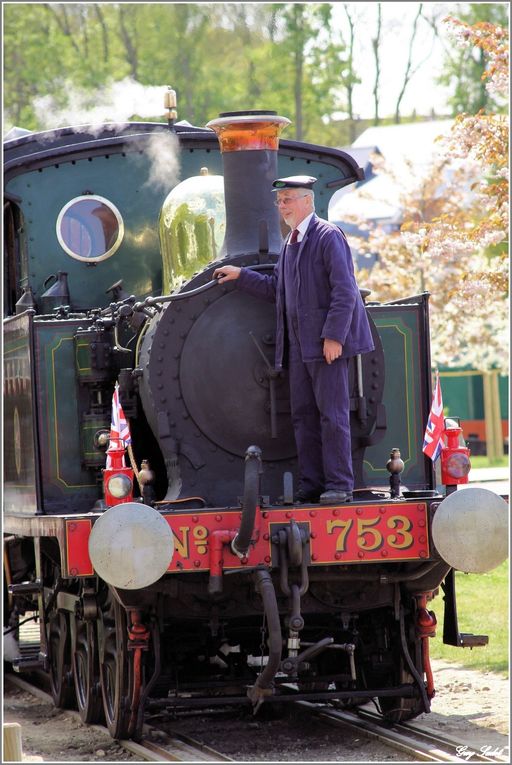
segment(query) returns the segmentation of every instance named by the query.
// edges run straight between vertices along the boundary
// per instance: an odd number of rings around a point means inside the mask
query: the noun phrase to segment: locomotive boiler
[[[223,113],[202,129],[179,123],[84,126],[11,138],[5,142],[4,499],[4,633],[14,637],[11,661],[17,671],[39,668],[48,672],[56,706],[76,705],[87,724],[104,719],[113,738],[140,737],[145,711],[234,704],[252,707],[302,699],[332,701],[351,707],[373,698],[384,716],[396,722],[429,710],[434,687],[427,646],[437,624],[429,605],[441,587],[444,594],[444,641],[456,645],[480,645],[487,638],[458,632],[454,569],[479,572],[496,566],[506,557],[506,503],[491,491],[456,488],[467,479],[468,459],[455,422],[447,424],[442,487],[421,447],[432,397],[427,293],[382,304],[362,288],[376,350],[350,361],[351,429],[356,485],[353,502],[331,506],[294,504],[297,469],[286,374],[274,368],[275,318],[273,306],[215,282],[211,275],[220,263],[270,272],[279,256],[283,234],[270,189],[275,177],[303,172],[317,177],[316,211],[326,218],[331,192],[360,180],[363,173],[349,154],[333,148],[280,139],[289,121],[272,112]],[[38,641],[23,638],[27,617],[39,624]],[[112,426],[113,395],[127,419]]]

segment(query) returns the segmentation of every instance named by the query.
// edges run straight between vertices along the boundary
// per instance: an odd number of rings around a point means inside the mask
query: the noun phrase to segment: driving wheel
[[[84,621],[75,616],[75,645],[73,655],[73,674],[78,710],[82,721],[87,724],[101,722],[103,715],[103,704],[100,686],[99,667],[99,658],[97,646],[96,623],[91,620]]]
[[[105,718],[110,735],[117,740],[130,737],[129,727],[131,711],[131,701],[133,685],[132,666],[127,647],[128,639],[126,613],[109,589],[100,607],[100,617],[98,621],[99,654],[100,666],[100,682]]]
[[[55,706],[59,708],[72,708],[75,704],[75,695],[72,681],[71,662],[71,642],[68,617],[65,612],[53,611],[49,616],[47,627],[48,652],[51,692]]]

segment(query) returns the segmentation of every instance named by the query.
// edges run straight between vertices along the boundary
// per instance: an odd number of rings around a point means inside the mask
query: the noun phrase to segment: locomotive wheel
[[[51,614],[48,621],[48,654],[51,691],[54,703],[57,707],[66,709],[75,707],[75,695],[72,683],[71,668],[71,643],[68,614],[56,611]]]
[[[124,610],[109,590],[105,603],[101,608],[101,614],[98,626],[99,636],[100,680],[105,718],[110,735],[116,739],[129,738],[129,725],[131,710],[131,700],[133,684],[132,668],[127,649],[128,640],[126,615]]]
[[[421,656],[417,655],[419,648],[415,634],[415,624],[414,613],[408,602],[406,611],[402,602],[400,609],[400,622],[398,623],[388,615],[388,644],[393,647],[393,651],[387,657],[387,668],[378,672],[369,670],[365,674],[365,687],[385,688],[407,684],[414,685],[419,692],[417,683],[405,658],[401,647],[402,641],[406,644],[410,658],[419,676],[423,676],[421,661]],[[392,723],[396,723],[412,719],[425,711],[422,695],[415,697],[403,697],[381,696],[377,697],[381,712],[384,718]]]
[[[84,622],[76,617],[75,622],[76,636],[73,657],[73,671],[75,690],[79,714],[83,722],[87,724],[96,723],[102,721],[103,715],[103,705],[100,687],[99,668],[99,659],[97,647],[96,624],[89,620]]]
[[[421,698],[387,697],[379,697],[379,702],[382,713],[385,719],[393,723],[399,723],[413,718],[425,711],[423,705]],[[399,684],[408,683],[414,683],[414,677],[401,665],[399,680]]]

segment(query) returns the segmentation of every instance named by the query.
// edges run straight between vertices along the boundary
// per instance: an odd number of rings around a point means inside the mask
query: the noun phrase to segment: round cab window
[[[93,262],[104,260],[114,254],[121,244],[124,232],[124,227],[121,215],[115,206],[105,198],[94,195],[88,195],[75,198],[66,204],[61,211],[57,220],[57,235],[59,242],[65,251],[73,258],[84,261]]]

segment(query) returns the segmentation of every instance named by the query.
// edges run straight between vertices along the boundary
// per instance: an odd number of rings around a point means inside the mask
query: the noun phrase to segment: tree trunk
[[[251,59],[250,54],[252,47],[252,38],[250,26],[247,17],[247,10],[245,4],[239,4],[236,14],[237,27],[240,31],[240,35],[247,53],[247,83],[246,87],[248,104],[251,104],[260,96],[260,90],[257,81],[256,74],[257,70],[253,60]]]
[[[346,90],[347,90],[347,110],[349,122],[349,143],[352,144],[355,139],[355,125],[353,107],[353,90],[354,86],[353,75],[353,60],[354,38],[354,23],[348,9],[348,5],[344,3],[344,9],[349,25],[350,32],[349,41],[349,55],[348,62],[349,72]]]
[[[295,5],[293,9],[295,25],[295,32],[294,63],[295,67],[294,72],[294,89],[295,111],[295,136],[297,140],[302,140],[303,132],[303,112],[302,95],[303,73],[304,44],[303,33],[303,17],[304,11],[302,5]]]
[[[375,76],[373,92],[374,102],[374,119],[373,123],[376,127],[380,124],[379,105],[380,68],[379,48],[380,48],[382,22],[382,10],[381,5],[380,1],[377,5],[377,28],[375,38],[372,38],[372,45],[375,63]]]
[[[101,27],[102,33],[103,55],[103,60],[106,64],[109,59],[109,48],[108,31],[100,4],[95,3],[94,8],[98,21]]]
[[[131,74],[134,80],[138,80],[138,57],[135,40],[136,40],[136,32],[134,29],[133,38],[131,38],[126,24],[127,18],[127,8],[122,4],[118,6],[119,16],[119,25],[121,38],[125,47],[127,60],[130,66]]]
[[[489,98],[485,80],[481,77],[479,84],[479,94],[478,101],[476,105],[476,110],[477,112],[487,107]],[[479,64],[481,68],[482,74],[487,69],[487,64],[484,50],[481,47],[479,50]]]
[[[395,123],[400,124],[400,106],[408,84],[413,73],[411,70],[412,68],[412,55],[417,29],[418,20],[422,14],[423,3],[420,3],[418,11],[413,24],[413,28],[409,44],[408,57],[402,87],[398,97],[395,109]]]
[[[89,41],[88,34],[87,21],[88,9],[82,5],[80,8],[80,21],[82,29],[83,44],[84,56],[87,60],[89,57]]]
[[[55,19],[59,27],[64,35],[69,38],[72,46],[77,54],[81,57],[81,52],[74,35],[71,29],[66,5],[62,6],[62,13],[59,13],[57,7],[52,4],[45,3],[45,7],[48,11]]]

